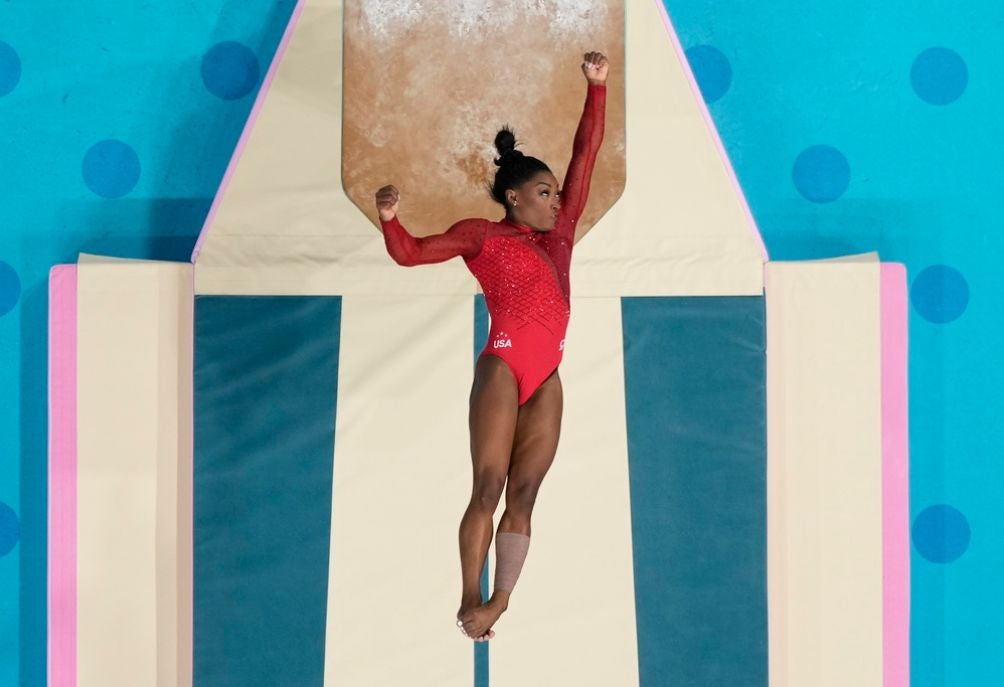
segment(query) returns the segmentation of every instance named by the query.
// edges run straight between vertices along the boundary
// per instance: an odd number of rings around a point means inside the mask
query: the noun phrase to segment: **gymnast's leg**
[[[459,538],[462,575],[462,600],[457,616],[459,624],[472,639],[489,639],[488,628],[476,634],[467,631],[473,610],[482,605],[480,586],[481,573],[493,533],[493,516],[504,488],[512,450],[518,410],[518,392],[516,382],[507,364],[498,356],[482,355],[477,362],[471,394],[469,419],[473,474],[473,486],[471,499],[460,525]]]
[[[562,388],[560,378],[556,370],[518,411],[512,453],[507,475],[506,496],[506,508],[500,521],[496,541],[496,565],[495,588],[490,601],[470,613],[470,621],[463,626],[470,636],[491,636],[491,628],[508,606],[509,599],[527,552],[531,530],[531,515],[540,485],[553,461],[558,444],[563,404]]]

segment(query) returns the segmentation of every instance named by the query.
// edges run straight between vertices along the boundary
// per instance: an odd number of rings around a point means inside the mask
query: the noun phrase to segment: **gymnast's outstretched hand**
[[[392,185],[386,185],[378,190],[375,195],[375,199],[376,205],[381,221],[388,222],[396,217],[398,210],[400,198],[400,193],[396,187]]]
[[[584,60],[581,68],[588,82],[592,84],[605,84],[607,78],[609,66],[608,58],[600,52],[589,52],[584,54]]]

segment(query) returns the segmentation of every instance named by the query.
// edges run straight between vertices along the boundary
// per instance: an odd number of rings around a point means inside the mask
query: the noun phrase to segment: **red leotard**
[[[606,88],[602,85],[589,85],[583,113],[576,132],[572,156],[561,193],[561,207],[553,230],[542,232],[508,221],[493,222],[485,219],[467,219],[456,223],[442,234],[419,238],[412,237],[396,218],[382,223],[387,250],[399,265],[413,265],[440,262],[460,255],[482,287],[491,321],[488,343],[482,353],[498,356],[508,364],[517,382],[520,406],[525,403],[561,362],[570,310],[569,269],[576,225],[587,200],[591,174],[603,134]]]

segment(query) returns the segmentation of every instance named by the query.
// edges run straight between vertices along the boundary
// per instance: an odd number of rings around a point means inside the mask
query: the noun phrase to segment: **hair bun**
[[[500,167],[508,161],[519,157],[523,157],[523,153],[515,149],[516,141],[514,133],[508,126],[504,126],[497,134],[494,141],[495,147],[500,156],[494,160],[495,165]]]

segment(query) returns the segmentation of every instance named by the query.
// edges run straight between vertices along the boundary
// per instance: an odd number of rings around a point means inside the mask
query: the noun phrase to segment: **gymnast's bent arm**
[[[480,252],[486,229],[486,221],[475,219],[462,220],[454,224],[445,233],[417,238],[408,233],[397,217],[400,193],[393,185],[382,187],[376,194],[376,204],[379,214],[387,251],[399,265],[410,266],[442,262],[457,256],[473,258]]]

